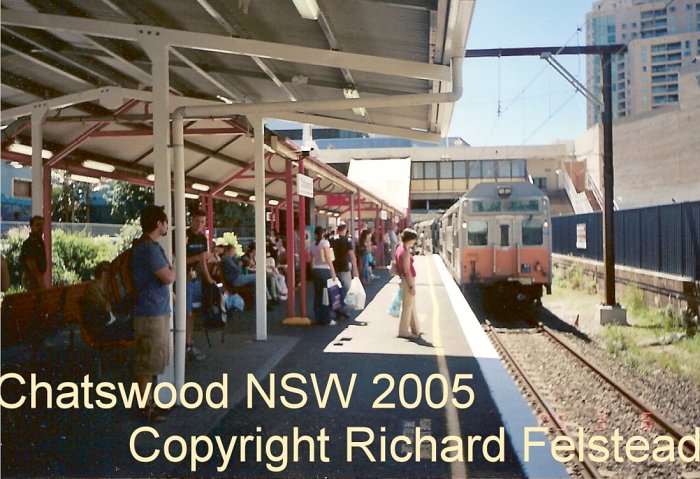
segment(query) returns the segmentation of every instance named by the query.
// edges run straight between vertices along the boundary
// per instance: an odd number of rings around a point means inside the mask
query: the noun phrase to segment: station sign
[[[586,223],[581,223],[576,225],[576,249],[587,249],[586,232]]]
[[[312,198],[314,197],[313,186],[313,180],[311,177],[298,173],[297,176],[297,194],[305,197]]]
[[[388,212],[385,210],[381,210],[380,213],[380,219],[383,220],[387,220],[388,218]]]

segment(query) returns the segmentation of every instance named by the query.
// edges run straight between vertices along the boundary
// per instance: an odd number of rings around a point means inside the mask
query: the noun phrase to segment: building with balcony
[[[586,17],[586,37],[588,45],[599,45],[619,43],[628,45],[627,54],[614,56],[612,68],[613,112],[615,118],[628,117],[671,105],[677,105],[679,100],[679,70],[700,57],[700,3],[696,0],[601,0],[595,2]],[[587,57],[587,88],[600,96],[602,73],[599,57],[591,55]],[[600,108],[589,103],[586,123],[590,127],[600,121]]]

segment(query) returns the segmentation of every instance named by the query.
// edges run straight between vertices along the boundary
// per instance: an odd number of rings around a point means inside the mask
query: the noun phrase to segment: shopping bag
[[[339,280],[336,278],[335,280],[331,279],[327,279],[327,288],[329,300],[329,306],[331,310],[335,311],[339,310],[342,306],[341,299],[341,290],[342,286]]]
[[[389,273],[391,276],[395,276],[399,274],[397,265],[396,261],[392,259],[392,260],[388,268]]]
[[[400,316],[402,301],[403,294],[401,289],[399,288],[392,301],[389,307],[388,314],[395,317],[399,317]]]
[[[359,278],[353,278],[345,298],[345,304],[349,307],[354,310],[363,310],[365,306],[366,298],[366,294]]]

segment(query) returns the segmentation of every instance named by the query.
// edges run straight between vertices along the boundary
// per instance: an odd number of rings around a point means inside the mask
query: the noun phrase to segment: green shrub
[[[116,256],[116,248],[112,239],[106,236],[100,236],[94,237],[85,232],[72,233],[61,230],[54,230],[52,239],[53,247],[52,259],[55,265],[62,260],[66,270],[75,273],[81,281],[91,279],[92,271],[98,262],[105,261],[110,261]]]
[[[113,240],[106,236],[94,237],[85,232],[73,233],[55,229],[52,233],[52,284],[57,286],[72,284],[90,279],[94,268],[99,261],[110,261],[117,255],[117,248]],[[24,227],[9,230],[7,237],[3,242],[3,254],[7,259],[10,272],[10,282],[14,291],[21,291],[21,271],[19,260],[22,244],[29,234],[29,227]]]

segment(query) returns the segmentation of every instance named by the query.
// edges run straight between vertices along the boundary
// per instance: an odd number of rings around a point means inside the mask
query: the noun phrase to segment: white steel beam
[[[44,208],[43,202],[44,202],[43,189],[44,177],[42,151],[43,145],[43,122],[48,109],[36,109],[31,116],[31,135],[32,155],[31,159],[32,173],[32,202],[31,206],[32,212],[32,216],[42,216]],[[44,220],[50,222],[50,217]]]
[[[421,141],[440,143],[440,134],[413,130],[405,128],[372,124],[356,121],[319,115],[288,112],[283,112],[271,115],[278,119],[303,123],[311,123],[316,125],[345,130],[399,137],[412,139]]]
[[[64,31],[88,35],[126,40],[137,40],[139,35],[148,34],[159,37],[171,46],[273,59],[290,62],[362,71],[387,75],[429,80],[448,81],[450,77],[450,68],[446,66],[359,54],[288,45],[278,43],[227,37],[226,36],[159,28],[151,26],[135,25],[113,22],[13,10],[4,10],[2,21],[7,25],[44,29],[48,31]]]
[[[159,39],[146,37],[141,40],[141,44],[151,61],[152,65],[153,125],[154,189],[155,205],[162,205],[168,218],[172,218],[171,191],[171,164],[169,156],[170,134],[169,79],[169,49],[166,43]],[[170,330],[175,330],[175,341],[173,335],[169,335],[173,354],[164,373],[160,376],[158,380],[174,383],[178,389],[184,384],[185,342],[185,310],[177,310],[178,318],[176,322],[171,311],[170,318]],[[172,237],[166,236],[158,240],[168,260],[172,262],[173,254]],[[171,400],[165,396],[162,400]]]
[[[175,48],[171,48],[171,52],[178,58],[195,71],[206,80],[215,86],[232,99],[243,103],[246,99],[245,96],[239,92],[234,91],[230,88],[226,86],[201,68],[194,62],[181,52]]]
[[[248,117],[254,128],[255,193],[255,235],[256,253],[255,258],[256,264],[260,265],[256,277],[256,340],[267,340],[267,293],[266,278],[264,266],[266,262],[266,227],[265,223],[266,217],[265,178],[265,122],[263,117]]]
[[[6,44],[2,47],[9,52],[41,67],[44,68],[53,74],[62,76],[72,81],[89,86],[93,86],[93,84],[62,69],[45,62],[36,57],[23,52]]]

